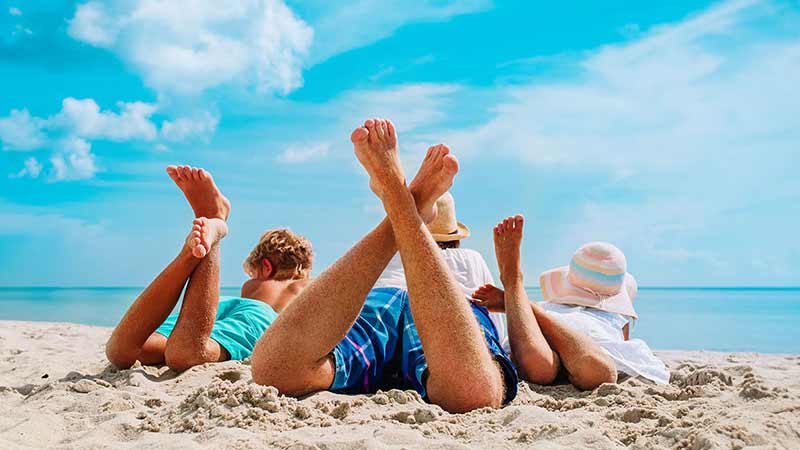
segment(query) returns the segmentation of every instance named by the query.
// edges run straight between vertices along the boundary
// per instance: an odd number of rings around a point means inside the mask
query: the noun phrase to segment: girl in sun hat
[[[638,290],[636,279],[627,271],[627,261],[622,251],[610,243],[602,242],[590,242],[580,247],[574,254],[569,265],[549,270],[541,274],[539,279],[543,300],[541,306],[572,328],[589,336],[603,348],[614,361],[619,372],[634,376],[642,376],[661,384],[669,383],[669,373],[662,361],[655,357],[646,342],[640,339],[629,339],[630,322],[639,318],[633,306]]]
[[[546,333],[563,333],[567,331],[577,337],[576,341],[583,339],[587,346],[597,348],[611,358],[617,372],[633,376],[641,376],[660,384],[669,383],[669,373],[663,362],[656,358],[646,343],[640,339],[629,340],[629,322],[639,318],[633,306],[638,290],[636,280],[627,270],[627,262],[623,252],[611,244],[604,242],[592,242],[584,245],[575,252],[569,265],[549,270],[541,274],[539,280],[544,301],[531,305],[530,310],[539,326],[534,327],[536,332],[543,333],[549,342],[553,340]],[[492,285],[480,287],[472,296],[492,310],[505,310],[505,292]],[[516,246],[521,243],[521,220],[518,234]],[[516,348],[534,348],[520,343],[515,343]],[[496,250],[498,237],[495,231]],[[562,363],[566,362],[561,354]],[[569,374],[574,381],[574,374]],[[551,350],[557,352],[557,347]]]

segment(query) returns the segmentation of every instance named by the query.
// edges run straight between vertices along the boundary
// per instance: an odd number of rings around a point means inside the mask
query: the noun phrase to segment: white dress
[[[669,382],[670,374],[664,363],[655,356],[645,341],[638,339],[632,339],[625,342],[622,329],[628,323],[628,319],[623,315],[581,306],[565,305],[540,301],[539,305],[571,328],[592,338],[599,346],[605,350],[614,361],[619,372],[634,376],[641,376],[660,384],[665,384]]]

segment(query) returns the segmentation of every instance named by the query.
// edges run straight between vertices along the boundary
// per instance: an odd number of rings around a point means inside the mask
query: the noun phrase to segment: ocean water
[[[644,339],[655,349],[738,351],[800,354],[800,288],[641,288],[635,304],[640,317],[632,332],[632,337]],[[139,288],[0,288],[0,320],[52,321],[107,326],[114,326],[139,292]],[[222,295],[238,295],[238,288],[223,288]],[[528,292],[532,299],[540,298],[538,289],[532,287]]]

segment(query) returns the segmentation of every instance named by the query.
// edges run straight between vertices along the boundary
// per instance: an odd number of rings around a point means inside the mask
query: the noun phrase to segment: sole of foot
[[[392,121],[380,119],[367,119],[363,126],[355,129],[351,135],[351,141],[357,158],[370,176],[370,188],[378,197],[383,199],[386,194],[392,190],[404,188],[405,180],[399,158],[397,133]]]
[[[203,169],[184,165],[170,165],[165,169],[168,174],[184,194],[194,212],[196,217],[218,218],[227,221],[231,207],[229,200],[223,195],[215,183],[210,172]]]
[[[186,241],[186,245],[195,258],[203,258],[210,252],[211,248],[227,235],[228,229],[227,225],[224,220],[217,218],[209,218],[202,217],[194,219],[192,229]]]
[[[417,173],[409,185],[409,189],[413,194],[422,218],[428,223],[434,219],[436,215],[435,205],[437,199],[449,190],[459,169],[459,164],[457,158],[451,154],[448,146],[444,144],[437,144],[429,148]]]
[[[523,236],[524,218],[522,215],[516,215],[505,219],[494,227],[493,232],[495,251],[499,268],[501,274],[501,278],[521,276],[520,252],[520,248]]]

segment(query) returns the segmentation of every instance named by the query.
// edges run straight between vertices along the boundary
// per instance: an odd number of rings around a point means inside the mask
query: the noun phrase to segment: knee
[[[164,360],[167,366],[174,371],[179,373],[187,370],[195,366],[209,362],[206,357],[204,359],[201,349],[192,349],[185,346],[173,345],[168,344],[164,354]]]
[[[497,377],[492,377],[488,380],[478,381],[465,378],[457,382],[450,380],[437,380],[430,376],[427,384],[428,397],[432,403],[436,404],[451,413],[464,413],[483,408],[501,408],[505,392],[502,376],[498,372]]]
[[[581,390],[593,390],[605,383],[616,383],[618,375],[615,364],[611,358],[604,354],[590,354],[582,357],[578,360],[575,370],[570,373],[572,383]]]
[[[305,377],[302,370],[291,370],[288,364],[275,362],[267,355],[262,352],[256,351],[252,354],[251,365],[251,372],[254,383],[267,386],[272,386],[279,390],[279,394],[290,396],[299,396],[308,393],[307,385],[304,381]]]
[[[105,350],[106,357],[111,364],[118,369],[128,369],[135,363],[136,359],[134,352],[124,350],[110,340],[106,345]]]
[[[555,381],[558,375],[558,367],[547,366],[546,367],[528,368],[520,367],[522,373],[521,374],[522,378],[526,381],[543,386],[552,385]]]
[[[552,358],[550,361],[523,359],[517,362],[521,378],[526,381],[541,385],[550,385],[554,383],[559,373],[561,363],[557,354],[553,351]]]

